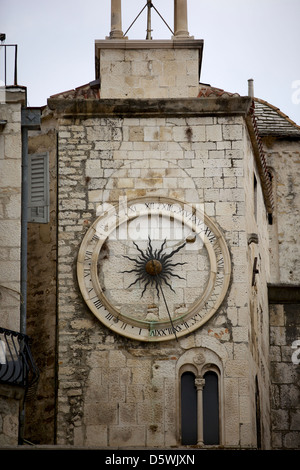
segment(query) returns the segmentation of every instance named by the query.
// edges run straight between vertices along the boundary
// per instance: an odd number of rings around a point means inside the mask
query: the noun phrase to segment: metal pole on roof
[[[147,0],[147,10],[148,8],[147,17],[147,34],[146,38],[147,40],[151,40],[152,39],[151,34],[152,29],[151,28],[151,14],[152,2],[151,0]]]
[[[15,58],[14,75],[14,84],[16,87],[18,83],[17,74],[17,59],[18,47],[16,43],[15,48]]]
[[[248,96],[254,98],[254,81],[253,79],[249,79],[248,82]]]

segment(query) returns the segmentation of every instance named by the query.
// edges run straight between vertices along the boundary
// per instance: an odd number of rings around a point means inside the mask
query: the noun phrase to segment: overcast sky
[[[196,39],[204,39],[204,51],[201,77],[200,81],[242,95],[247,95],[249,77],[254,79],[255,96],[265,100],[279,108],[300,126],[300,0],[188,0],[188,32]],[[6,33],[6,44],[18,44],[18,84],[28,87],[28,106],[43,106],[51,95],[77,87],[94,80],[94,39],[104,39],[110,33],[110,0],[0,0],[0,33]],[[125,32],[145,4],[147,0],[122,0],[123,31]],[[171,39],[171,33],[152,8],[153,39]],[[154,4],[169,25],[173,30],[173,0],[154,0]],[[146,39],[146,9],[128,33],[129,39]]]

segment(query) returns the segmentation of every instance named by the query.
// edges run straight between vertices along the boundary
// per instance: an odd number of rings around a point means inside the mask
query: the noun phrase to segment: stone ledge
[[[227,98],[223,97],[201,98],[145,99],[125,99],[81,100],[48,99],[48,107],[62,117],[74,117],[84,119],[90,117],[138,117],[142,118],[170,116],[174,117],[199,116],[216,116],[235,115],[246,116],[250,109],[252,99],[246,96],[244,97],[233,97]]]
[[[300,285],[291,285],[279,284],[277,285],[268,285],[268,292],[269,304],[300,304]]]
[[[137,40],[115,39],[99,40],[95,40],[95,49],[96,53],[99,49],[125,49],[129,50],[136,49],[198,49],[202,51],[204,42],[203,40],[197,40],[189,38],[185,39],[181,39],[167,40]]]
[[[19,103],[23,105],[25,105],[26,101],[26,92],[27,88],[23,86],[18,86],[10,85],[12,86],[8,86],[4,87],[5,99],[5,103],[8,104],[15,104]]]

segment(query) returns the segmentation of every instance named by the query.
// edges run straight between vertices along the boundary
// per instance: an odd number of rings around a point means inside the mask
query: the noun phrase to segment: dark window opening
[[[257,219],[257,180],[255,174],[254,176],[254,215],[256,221]]]
[[[257,448],[260,449],[261,449],[261,427],[260,408],[260,399],[258,383],[257,376],[256,378],[256,391],[255,395],[256,403],[256,423],[257,443]]]
[[[182,445],[193,445],[197,444],[197,391],[195,385],[195,375],[190,372],[184,372],[181,377],[181,425]]]
[[[217,445],[220,443],[219,434],[219,404],[218,381],[218,376],[215,372],[209,371],[204,376],[205,381],[205,385],[203,389],[203,439],[205,445]]]
[[[268,213],[268,221],[269,225],[273,225],[273,217],[272,213]]]
[[[267,170],[269,171],[267,172],[271,186],[271,190],[273,194],[273,174],[271,170]],[[272,213],[268,213],[268,221],[269,225],[273,225],[273,215]]]

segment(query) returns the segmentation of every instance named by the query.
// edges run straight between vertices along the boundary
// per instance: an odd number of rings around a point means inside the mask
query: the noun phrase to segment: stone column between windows
[[[201,377],[196,377],[195,380],[195,384],[197,391],[197,445],[202,446],[204,445],[203,438],[203,388],[205,384],[205,379]]]

